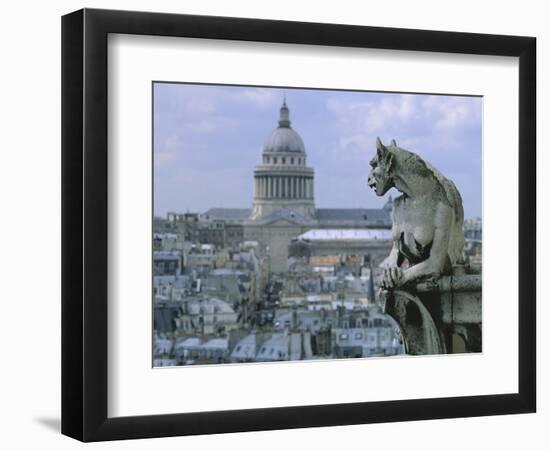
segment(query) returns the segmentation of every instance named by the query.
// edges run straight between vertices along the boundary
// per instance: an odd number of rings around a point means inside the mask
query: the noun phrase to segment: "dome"
[[[305,146],[299,134],[290,127],[289,110],[285,100],[280,110],[279,126],[273,131],[267,140],[264,145],[263,152],[288,152],[305,153]]]
[[[305,147],[303,141],[296,131],[289,127],[277,127],[271,134],[264,145],[263,152],[290,152],[305,153]]]

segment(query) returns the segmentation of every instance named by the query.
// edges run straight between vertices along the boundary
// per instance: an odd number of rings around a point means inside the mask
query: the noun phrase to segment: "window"
[[[241,346],[239,346],[241,345],[237,346],[235,350],[238,352],[241,350]]]
[[[356,333],[355,335],[355,339],[360,340],[363,338],[363,334],[361,333]]]
[[[294,163],[294,159],[292,156],[291,159],[290,163],[293,165]]]
[[[277,164],[277,157],[274,157],[274,164]]]
[[[286,162],[286,158],[284,157],[282,157],[282,164],[285,164]]]
[[[340,340],[344,341],[347,340],[348,340],[348,334],[346,333],[342,333],[340,336]]]

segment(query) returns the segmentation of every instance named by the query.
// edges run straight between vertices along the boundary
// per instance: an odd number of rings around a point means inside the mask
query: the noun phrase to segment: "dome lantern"
[[[280,128],[290,128],[289,110],[286,104],[286,99],[284,99],[282,107],[280,109],[280,118],[278,123]]]

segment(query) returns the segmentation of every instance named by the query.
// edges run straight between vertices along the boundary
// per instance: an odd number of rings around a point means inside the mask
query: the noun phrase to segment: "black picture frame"
[[[62,433],[83,441],[92,441],[342,425],[536,412],[536,65],[536,38],[480,34],[218,17],[84,9],[62,17]],[[518,393],[461,397],[284,407],[273,408],[108,418],[107,413],[108,388],[107,375],[107,280],[108,258],[107,203],[108,193],[107,170],[107,37],[109,33],[251,41],[487,55],[515,56],[519,58],[519,289],[517,293],[519,313],[519,380]]]

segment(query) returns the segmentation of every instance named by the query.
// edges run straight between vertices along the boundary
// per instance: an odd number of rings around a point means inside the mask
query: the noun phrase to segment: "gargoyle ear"
[[[381,162],[384,159],[387,152],[387,148],[383,145],[379,137],[378,136],[376,140],[377,154],[378,158]]]
[[[385,166],[388,171],[392,169],[393,165],[394,158],[394,154],[392,152],[388,151],[386,153],[384,162]]]

